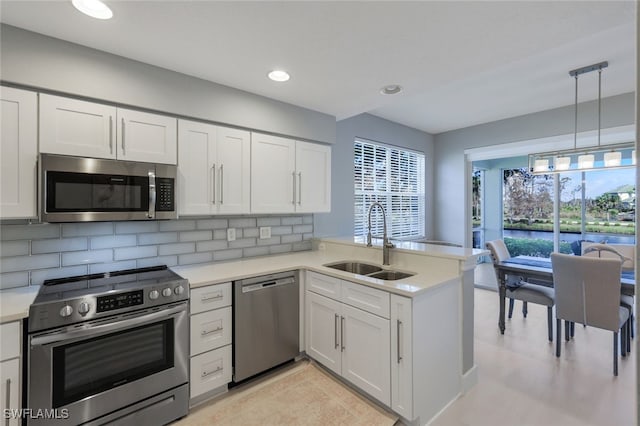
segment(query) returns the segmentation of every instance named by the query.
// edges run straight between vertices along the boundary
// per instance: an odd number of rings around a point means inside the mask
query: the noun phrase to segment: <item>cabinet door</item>
[[[218,207],[218,212],[227,214],[250,213],[250,181],[251,141],[249,132],[230,128],[219,127],[217,141],[218,181],[219,194]]]
[[[177,120],[171,117],[118,108],[117,112],[118,118],[118,159],[125,160],[169,164],[177,164]]]
[[[20,409],[20,360],[16,358],[11,360],[0,362],[0,411],[4,414],[6,409]],[[19,418],[16,416],[8,416],[8,418],[3,415],[3,425],[15,426],[19,426]]]
[[[342,344],[343,348],[342,369],[342,376],[359,388],[389,407],[391,401],[390,356],[390,339],[389,320],[377,316],[347,305],[342,306]]]
[[[0,135],[0,218],[4,219],[13,218],[28,218],[37,216],[36,202],[37,128],[37,93],[6,87],[0,87],[1,104],[0,109],[0,120],[1,124]]]
[[[306,326],[306,352],[311,357],[336,373],[341,374],[341,348],[340,343],[341,327],[340,314],[341,304],[338,302],[317,294],[307,291],[305,305],[306,318],[305,322]]]
[[[412,344],[412,308],[411,299],[395,295],[391,295],[391,404],[391,408],[399,414],[408,419],[413,419],[413,403]]]
[[[44,94],[40,94],[40,109],[39,134],[40,152],[87,157],[116,159],[115,129],[116,108],[100,104]]]
[[[296,192],[295,187],[295,141],[289,139],[256,133],[251,134],[251,212],[256,213],[287,213],[294,212]]]
[[[217,133],[217,127],[212,125],[184,120],[179,120],[179,141],[178,148],[179,152],[178,179],[178,215],[208,215],[215,212],[216,193],[214,194],[214,183],[216,163],[215,153]]]
[[[297,181],[296,186],[296,211],[305,213],[320,212],[329,212],[331,209],[331,147],[326,145],[298,141],[296,144],[296,177]]]
[[[190,397],[193,398],[231,382],[232,378],[232,346],[228,345],[215,350],[211,351],[192,357],[190,363]]]
[[[196,355],[223,346],[231,344],[232,340],[232,314],[231,307],[227,307],[190,316],[190,352],[191,356]]]

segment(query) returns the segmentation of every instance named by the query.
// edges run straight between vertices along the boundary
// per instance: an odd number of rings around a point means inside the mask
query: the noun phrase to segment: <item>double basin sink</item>
[[[399,271],[384,269],[381,267],[376,265],[360,262],[349,261],[347,262],[343,261],[323,265],[323,266],[347,272],[383,280],[398,280],[413,276],[416,274]]]

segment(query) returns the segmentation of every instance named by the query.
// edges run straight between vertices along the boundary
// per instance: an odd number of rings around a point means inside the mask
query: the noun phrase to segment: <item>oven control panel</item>
[[[96,309],[98,313],[134,306],[141,305],[144,303],[143,289],[129,292],[102,296],[97,297],[97,305]]]

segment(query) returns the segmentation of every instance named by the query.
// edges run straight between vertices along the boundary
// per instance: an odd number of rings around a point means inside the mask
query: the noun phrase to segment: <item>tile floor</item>
[[[535,426],[636,425],[636,341],[632,343],[632,354],[619,360],[619,377],[612,375],[612,332],[577,325],[573,341],[562,343],[562,356],[555,358],[555,346],[547,340],[545,307],[530,304],[528,318],[522,318],[521,303],[517,301],[512,320],[507,320],[505,335],[500,335],[497,325],[498,311],[498,297],[496,292],[477,288],[475,292],[475,359],[478,370],[479,382],[473,389],[453,403],[432,425],[437,426],[530,425]],[[490,283],[491,275],[485,275],[486,282]]]

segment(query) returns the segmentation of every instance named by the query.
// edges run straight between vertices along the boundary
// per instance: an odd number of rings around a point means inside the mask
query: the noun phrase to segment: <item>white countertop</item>
[[[380,248],[368,248],[376,257],[372,260],[371,256],[363,255],[354,255],[348,256],[328,250],[317,250],[218,263],[173,267],[172,270],[190,281],[190,288],[194,288],[257,276],[299,269],[310,270],[405,296],[412,297],[435,287],[460,278],[459,271],[446,270],[430,267],[423,267],[420,262],[400,267],[392,265],[383,267],[385,268],[415,273],[411,277],[394,281],[387,281],[329,268],[323,265],[338,261],[362,261],[368,263],[381,264]],[[484,253],[482,250],[435,246],[437,255],[433,254],[434,250],[420,247],[416,250],[411,248],[393,249],[397,252],[405,252],[424,256],[444,258],[462,262]],[[318,242],[334,243],[363,248],[362,244],[340,240],[326,239]]]
[[[0,323],[4,323],[19,320],[28,317],[29,312],[29,308],[36,296],[41,286],[28,286],[26,287],[22,287],[0,291]]]

